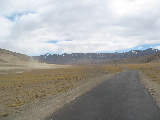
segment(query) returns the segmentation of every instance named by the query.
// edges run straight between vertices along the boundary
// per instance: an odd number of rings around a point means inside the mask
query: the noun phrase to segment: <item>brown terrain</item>
[[[5,120],[29,120],[27,119],[41,120],[42,119],[71,101],[77,97],[88,91],[101,82],[108,79],[112,77],[117,73],[122,72],[128,69],[131,70],[139,70],[139,77],[141,81],[152,95],[156,102],[160,106],[160,53],[140,57],[136,58],[129,58],[111,61],[106,61],[100,64],[76,65],[57,65],[44,63],[22,54],[16,53],[9,51],[0,49],[0,96],[0,119]]]
[[[23,54],[18,53],[9,51],[10,50],[0,49],[0,74],[14,73],[18,72],[17,73],[28,70],[33,69],[38,69],[36,68],[40,69],[57,67],[63,67],[60,65],[50,65],[44,62],[40,61],[37,60]]]

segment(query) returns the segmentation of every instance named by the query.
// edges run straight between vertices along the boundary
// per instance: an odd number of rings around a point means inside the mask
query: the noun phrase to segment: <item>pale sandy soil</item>
[[[57,65],[53,64],[39,63],[32,63],[28,62],[26,63],[11,64],[7,63],[0,63],[0,74],[16,73],[20,73],[31,70],[32,69],[45,69],[58,68],[69,67],[69,65]]]
[[[149,92],[152,96],[153,98],[156,102],[160,109],[160,84],[159,84],[155,81],[151,80],[150,78],[146,76],[141,72],[139,70],[139,76],[140,80],[144,85]]]
[[[62,107],[66,104],[70,102],[76,98],[77,97],[83,94],[91,89],[105,80],[106,80],[114,76],[115,74],[111,73],[113,74],[109,73],[111,74],[105,74],[101,76],[91,77],[90,78],[79,82],[76,86],[77,87],[71,88],[66,91],[61,92],[54,95],[50,95],[46,98],[45,99],[41,98],[37,99],[34,101],[30,103],[22,108],[21,108],[22,110],[13,115],[7,117],[3,117],[2,120],[42,120],[49,115],[54,112],[58,109]]]

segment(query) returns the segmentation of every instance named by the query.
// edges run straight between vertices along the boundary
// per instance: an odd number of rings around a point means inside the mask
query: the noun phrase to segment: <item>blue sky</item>
[[[60,41],[53,40],[49,40],[45,42],[48,43],[54,43],[52,44],[57,43]]]
[[[113,51],[107,51],[95,52],[98,53],[113,53],[118,52],[119,53],[128,52],[132,50],[145,50],[149,48],[158,49],[160,48],[157,48],[157,44],[152,44],[154,45],[147,45],[137,46],[133,48],[121,50]],[[52,54],[54,53],[49,53]]]
[[[33,12],[25,11],[27,12],[18,13],[20,12],[13,13],[6,16],[5,17],[11,21],[15,21],[16,19],[17,17],[17,19],[21,17],[30,13],[34,13]]]
[[[137,46],[131,49],[121,50],[123,51],[117,51],[122,53],[123,52],[127,52],[133,50],[145,50],[149,48],[158,49],[160,48],[157,48],[157,45],[159,44],[153,44],[151,45],[147,45]]]
[[[33,55],[39,55],[47,53],[76,53],[111,52],[125,52],[136,49],[141,49],[143,50],[152,47],[160,50],[160,6],[160,1],[154,0],[100,0],[102,1],[96,0],[93,1],[89,0],[79,0],[81,1],[70,0],[66,1],[62,0],[35,0],[31,1],[27,0],[0,0],[0,6],[1,10],[0,13],[0,27],[1,25],[0,34],[0,48],[10,50],[16,52],[21,53],[32,56]]]

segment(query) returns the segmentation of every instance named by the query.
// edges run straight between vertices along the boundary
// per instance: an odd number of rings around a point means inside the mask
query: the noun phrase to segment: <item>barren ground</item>
[[[141,81],[146,87],[152,95],[156,102],[160,107],[160,64],[158,63],[135,64],[115,65],[100,65],[70,66],[54,65],[50,65],[42,63],[37,63],[35,64],[32,63],[28,64],[0,64],[0,101],[0,109],[1,113],[0,115],[0,119],[5,120],[27,120],[29,119],[40,120],[44,118],[55,111],[71,101],[75,98],[86,92],[95,86],[103,81],[112,77],[117,73],[123,71],[122,67],[123,68],[134,70],[139,70],[139,76]]]
[[[7,120],[11,119],[14,120],[25,120],[32,119],[37,120],[42,119],[59,108],[73,100],[76,97],[82,94],[101,82],[111,77],[116,73],[123,70],[119,67],[111,65],[97,65],[75,66],[56,66],[52,65],[46,66],[41,65],[41,67],[31,67],[29,66],[25,67],[20,65],[16,66],[6,65],[1,66],[6,69],[1,69],[0,80],[1,84],[0,85],[1,98],[0,107],[1,115],[1,119]]]

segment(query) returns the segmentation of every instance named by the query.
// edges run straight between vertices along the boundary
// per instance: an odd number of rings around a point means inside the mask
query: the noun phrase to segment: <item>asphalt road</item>
[[[117,75],[113,78],[109,80],[107,80],[97,86],[88,92],[79,97],[78,97],[73,101],[65,106],[61,109],[56,112],[49,117],[44,120],[160,120],[160,110],[148,92],[138,79],[138,75],[137,71],[127,71]]]

